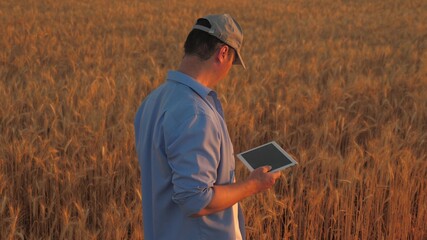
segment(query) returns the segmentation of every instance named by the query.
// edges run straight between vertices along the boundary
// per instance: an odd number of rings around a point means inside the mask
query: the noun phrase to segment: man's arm
[[[192,215],[192,217],[198,217],[203,216],[222,211],[232,206],[236,203],[247,197],[251,196],[262,191],[266,190],[274,185],[275,181],[279,178],[281,174],[280,172],[272,173],[267,172],[272,168],[268,166],[264,166],[254,170],[246,180],[241,182],[225,185],[217,185],[213,186],[214,192],[212,199],[208,205],[197,213]]]

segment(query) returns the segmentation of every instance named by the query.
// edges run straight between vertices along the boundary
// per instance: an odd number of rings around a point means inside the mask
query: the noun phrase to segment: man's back
[[[184,44],[184,56],[177,71],[168,72],[167,82],[149,95],[138,110],[135,120],[135,129],[136,145],[141,172],[143,200],[144,232],[145,239],[222,239],[240,240],[245,237],[243,217],[238,208],[238,201],[271,188],[280,176],[279,172],[269,173],[271,167],[265,166],[255,169],[244,181],[236,182],[234,177],[235,163],[233,148],[225,122],[222,108],[215,92],[210,89],[225,78],[233,65],[245,66],[240,53],[243,40],[242,30],[237,21],[227,14],[210,15],[197,19]]]
[[[141,172],[143,195],[144,229],[146,239],[236,239],[235,233],[236,229],[243,228],[244,220],[240,220],[241,227],[235,225],[237,216],[230,208],[220,212],[197,218],[190,217],[209,204],[214,193],[212,188],[214,184],[231,184],[234,180],[234,158],[233,149],[223,117],[222,108],[213,91],[195,81],[186,75],[178,72],[169,72],[167,82],[151,93],[142,104],[137,113],[135,120],[135,128],[136,142]]]

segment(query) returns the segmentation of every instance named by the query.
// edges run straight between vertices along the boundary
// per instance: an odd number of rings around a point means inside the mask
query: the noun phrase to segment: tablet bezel
[[[289,154],[274,141],[272,141],[256,147],[240,153],[238,154],[237,155],[237,156],[250,171],[252,172],[254,169],[249,163],[243,156],[243,154],[253,151],[266,146],[270,144],[273,144],[274,147],[282,153],[285,157],[291,161],[292,162],[288,164],[278,168],[272,170],[269,172],[275,172],[283,170],[289,167],[294,166],[298,164],[298,162],[293,159]]]

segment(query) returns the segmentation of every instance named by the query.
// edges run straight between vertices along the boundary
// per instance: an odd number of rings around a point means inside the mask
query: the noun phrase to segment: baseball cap
[[[218,15],[209,15],[201,18],[206,20],[210,22],[211,28],[196,24],[193,27],[193,29],[197,29],[206,32],[222,41],[233,48],[236,51],[237,57],[236,61],[232,64],[241,64],[246,70],[246,67],[242,59],[241,52],[240,52],[243,40],[243,33],[241,28],[237,21],[232,18],[229,14],[222,14]]]

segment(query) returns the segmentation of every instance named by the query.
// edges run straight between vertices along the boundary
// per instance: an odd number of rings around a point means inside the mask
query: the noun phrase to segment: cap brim
[[[235,65],[242,65],[245,70],[246,68],[246,67],[242,59],[241,54],[237,51],[235,51],[237,56],[237,57],[233,63]]]

